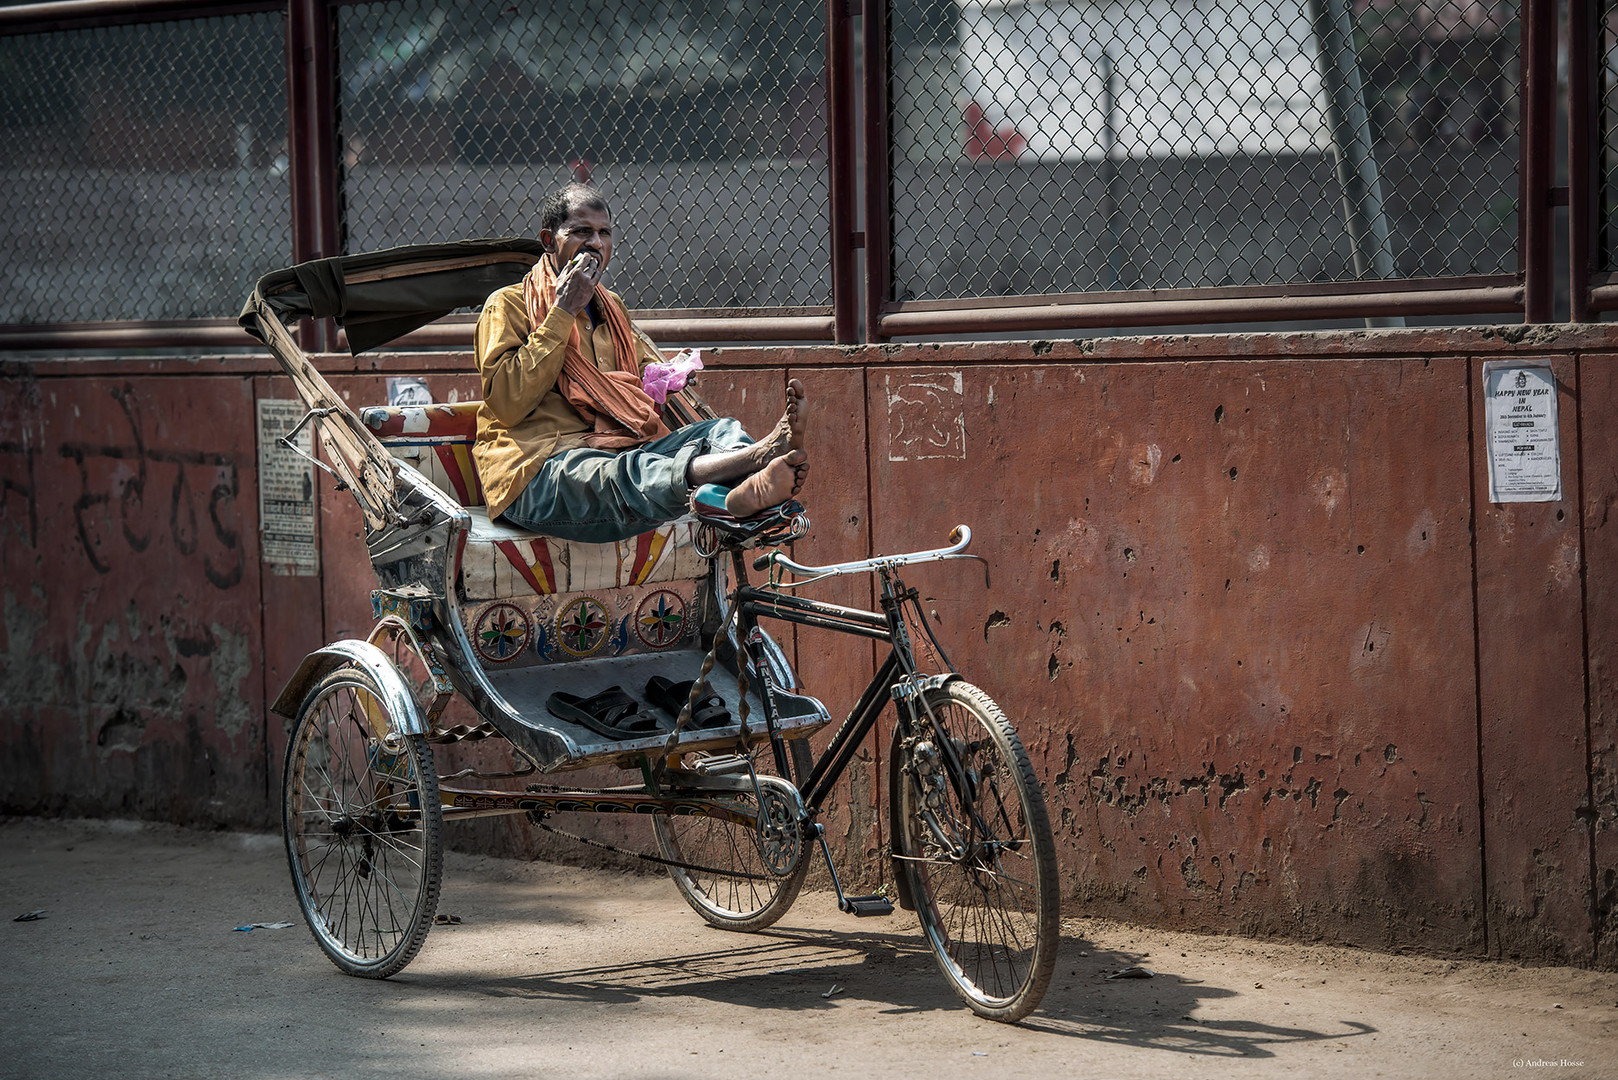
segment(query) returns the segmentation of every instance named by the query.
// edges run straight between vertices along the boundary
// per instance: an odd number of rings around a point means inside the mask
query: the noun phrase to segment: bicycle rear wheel
[[[341,668],[320,680],[301,708],[289,744],[284,783],[283,814],[286,848],[293,882],[303,915],[320,947],[340,970],[358,977],[385,978],[400,971],[415,956],[431,926],[441,886],[442,852],[442,812],[432,751],[423,737],[391,734],[383,696],[369,676],[353,668]]]
[[[891,797],[895,800],[894,856],[907,880],[920,921],[941,971],[970,1008],[981,1016],[1011,1023],[1037,1007],[1053,975],[1059,937],[1059,901],[1054,849],[1046,808],[1024,748],[1003,712],[981,689],[957,680],[924,696],[948,744],[942,747],[924,709],[916,706],[909,736],[896,729],[892,751],[897,773]]]
[[[772,925],[788,910],[801,890],[809,864],[809,835],[799,835],[797,866],[784,877],[773,876],[760,852],[752,829],[735,822],[713,817],[655,815],[652,823],[663,858],[693,865],[669,867],[670,875],[683,898],[709,924],[724,929],[749,933]],[[715,755],[696,753],[689,755],[685,767],[747,776],[746,762],[739,754]],[[784,778],[799,783],[808,776],[812,758],[806,739],[787,740],[791,776]],[[767,740],[751,750],[754,768],[761,774],[775,774],[774,755]],[[736,800],[750,808],[755,800],[751,794],[743,794]],[[753,876],[741,877],[715,871],[732,871]]]

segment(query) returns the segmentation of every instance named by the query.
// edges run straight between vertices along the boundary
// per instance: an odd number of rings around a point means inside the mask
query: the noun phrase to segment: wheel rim
[[[421,774],[410,744],[398,739],[391,745],[376,737],[367,716],[382,716],[376,696],[363,685],[339,683],[316,702],[301,727],[289,777],[289,838],[297,889],[312,928],[325,946],[359,966],[380,966],[409,942],[430,879],[429,854],[420,825]]]
[[[956,700],[937,698],[931,704],[975,788],[966,802],[943,775],[940,750],[932,770],[922,763],[908,772],[901,790],[906,837],[904,860],[923,887],[918,894],[922,924],[947,972],[969,999],[991,1008],[1008,1006],[1030,983],[1038,966],[1042,920],[1040,872],[1028,814],[1014,771],[985,719]],[[925,751],[928,740],[917,738],[911,748]]]
[[[668,858],[704,867],[769,877],[770,870],[760,852],[753,828],[721,818],[701,816],[668,816],[655,819],[659,836]],[[675,873],[693,901],[719,918],[741,920],[757,915],[773,901],[784,879],[756,880],[686,868],[673,868]],[[733,800],[739,809],[753,812],[755,800],[750,794],[737,794]]]

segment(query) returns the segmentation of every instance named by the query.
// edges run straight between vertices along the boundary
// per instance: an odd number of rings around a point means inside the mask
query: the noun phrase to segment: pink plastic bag
[[[663,404],[669,395],[684,388],[692,373],[703,368],[700,349],[683,350],[667,360],[645,365],[642,370],[643,388],[649,397],[658,404]]]

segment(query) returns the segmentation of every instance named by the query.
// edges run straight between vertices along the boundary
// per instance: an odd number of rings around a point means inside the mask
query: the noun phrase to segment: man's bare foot
[[[744,479],[731,490],[726,498],[726,511],[738,518],[747,518],[779,504],[796,495],[801,489],[808,470],[807,455],[802,449],[795,449],[773,459],[761,470]]]
[[[744,450],[748,456],[746,469],[729,478],[734,483],[748,475],[762,471],[775,459],[795,451],[806,452],[803,419],[804,388],[798,379],[790,379],[787,385],[784,412],[769,435]]]
[[[754,445],[760,454],[759,465],[760,469],[774,458],[796,450],[805,450],[805,430],[803,425],[802,408],[806,393],[799,379],[790,379],[787,385],[784,411],[771,433]]]
[[[788,382],[784,411],[774,429],[764,439],[741,448],[700,457],[693,460],[688,471],[688,480],[693,486],[708,483],[735,485],[753,474],[763,471],[775,459],[794,452],[805,453],[805,433],[803,418],[804,388],[799,380],[793,379]]]

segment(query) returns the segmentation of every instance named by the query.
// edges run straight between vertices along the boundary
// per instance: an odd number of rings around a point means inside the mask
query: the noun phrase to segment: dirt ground
[[[300,920],[278,836],[195,832],[133,822],[0,821],[0,1077],[756,1077],[762,1075],[956,1077],[1618,1077],[1618,974],[1380,955],[1357,950],[1177,934],[1088,919],[1066,921],[1057,977],[1038,1012],[1015,1028],[976,1019],[948,991],[908,914],[859,921],[839,913],[828,893],[806,893],[774,930],[742,936],[706,928],[665,879],[451,854],[439,911],[460,916],[460,925],[435,927],[413,965],[386,983],[345,978],[326,961]],[[1107,980],[1106,975],[1139,963],[1156,973],[1149,979]],[[294,927],[236,932],[237,925],[283,921]]]

